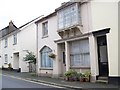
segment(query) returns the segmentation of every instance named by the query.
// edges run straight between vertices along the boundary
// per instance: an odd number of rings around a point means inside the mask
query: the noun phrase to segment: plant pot
[[[64,80],[69,81],[69,77],[65,77]]]
[[[74,78],[73,77],[69,77],[69,81],[74,81]]]
[[[80,82],[84,82],[85,80],[85,78],[80,78]]]
[[[85,81],[87,82],[90,82],[90,77],[85,77]]]

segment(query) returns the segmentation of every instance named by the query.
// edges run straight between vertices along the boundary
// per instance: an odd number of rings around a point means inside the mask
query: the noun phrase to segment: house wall
[[[114,1],[112,2],[106,2],[108,1],[104,2],[103,0],[103,2],[99,0],[94,0],[90,2],[91,4],[91,9],[92,27],[91,25],[92,29],[91,30],[93,31],[100,30],[104,28],[109,27],[110,29],[110,33],[107,34],[107,39],[108,49],[107,47],[108,51],[108,55],[109,71],[109,76],[118,76],[118,3]],[[113,48],[114,47],[116,48]]]
[[[0,68],[2,68],[2,58],[1,60],[2,56],[1,58],[2,52],[2,48],[1,50],[2,46],[2,43],[0,38]]]
[[[24,58],[27,53],[26,50],[31,51],[36,55],[36,26],[34,22],[31,23],[19,29],[21,30],[17,33],[17,44],[15,45],[13,45],[13,34],[16,32],[11,33],[11,35],[7,36],[8,38],[8,47],[6,48],[4,48],[5,41],[4,38],[2,38],[1,43],[1,47],[0,51],[1,50],[0,52],[2,56],[0,59],[2,59],[2,62],[1,62],[4,67],[7,68],[9,63],[13,64],[12,65],[13,70],[14,69],[19,69],[20,67],[22,73],[23,72],[29,72],[28,63],[23,60],[23,56]],[[8,54],[8,63],[6,64],[4,64],[5,58],[5,56],[3,55]],[[16,54],[19,54],[19,58],[16,57]]]
[[[17,44],[15,45],[13,45],[13,35],[9,35],[11,36],[7,36],[8,40],[8,46],[5,48],[4,49],[5,44],[4,46],[5,42],[5,41],[4,37],[1,41],[1,45],[2,49],[1,47],[2,51],[1,54],[2,52],[1,56],[2,55],[1,57],[2,61],[2,65],[6,68],[7,68],[9,63],[13,64],[12,65],[13,70],[14,69],[13,60],[13,53],[19,52],[19,39],[17,40]],[[8,56],[8,63],[6,64],[4,64],[5,58],[5,54],[9,55]],[[17,37],[19,37],[19,34],[17,34]]]
[[[27,53],[26,51],[29,50],[27,51],[33,52],[36,56],[36,28],[35,23],[33,23],[29,24],[29,25],[24,27],[20,29],[22,31],[19,32],[20,36],[19,35],[20,43],[20,57],[19,55],[20,60],[20,64],[21,72],[28,72],[29,70],[27,61],[26,63],[23,58],[24,58]]]
[[[53,73],[54,75],[58,74],[58,68],[59,70],[58,63],[57,59],[53,60],[53,71],[49,70],[43,70],[39,68],[41,67],[40,64],[41,66],[40,61],[41,59],[40,54],[40,50],[45,46],[46,46],[52,49],[53,53],[55,53],[57,56],[57,44],[53,41],[61,38],[59,36],[57,33],[57,16],[53,16],[43,21],[38,23],[38,52],[37,50],[38,54],[38,73],[41,74],[39,73],[46,74],[44,73],[49,72],[47,73],[52,75]],[[42,36],[42,23],[48,21],[48,37],[44,38]]]

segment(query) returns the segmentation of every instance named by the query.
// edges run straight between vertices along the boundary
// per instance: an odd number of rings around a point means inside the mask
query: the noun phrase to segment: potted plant
[[[12,71],[10,70],[12,70],[12,66],[10,62],[8,65],[8,70]]]
[[[50,53],[49,56],[51,58],[55,58],[57,56],[53,53]]]
[[[80,82],[84,82],[85,80],[85,74],[83,73],[78,73],[79,78]]]
[[[64,79],[67,81],[69,81],[70,75],[71,77],[71,72],[70,71],[66,71],[64,75],[66,77]]]
[[[2,70],[4,70],[4,66],[2,64]]]
[[[83,74],[85,74],[85,80],[86,82],[90,82],[91,72],[89,71],[87,71]]]
[[[70,70],[66,72],[65,72],[64,76],[65,74],[65,80],[70,81],[77,81],[77,76],[78,78],[77,72],[74,70]]]

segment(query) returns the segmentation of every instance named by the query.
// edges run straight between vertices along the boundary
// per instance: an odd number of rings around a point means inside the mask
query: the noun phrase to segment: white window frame
[[[8,38],[5,38],[5,49],[8,45]]]
[[[52,51],[49,47],[45,46],[40,52],[41,62],[41,68],[48,69],[52,69],[53,67],[53,60],[48,56]],[[45,57],[44,58],[44,56],[45,56]],[[44,60],[43,61],[43,59],[44,59]],[[48,65],[49,64],[51,65]]]
[[[13,37],[13,45],[16,45],[17,43],[17,34],[14,34]]]
[[[42,37],[47,37],[48,35],[48,21],[44,22],[42,24]]]
[[[71,5],[59,11],[58,12],[58,30],[59,30],[70,27],[77,24],[80,24],[80,9],[79,11],[80,8],[77,3],[72,5]],[[72,11],[73,9],[74,6],[74,11]],[[61,23],[62,26],[60,26]],[[74,15],[75,15],[75,16],[74,17]],[[74,19],[75,19],[75,20],[74,21]]]
[[[70,44],[70,65],[71,67],[75,67],[86,68],[90,68],[90,58],[89,47],[89,42],[86,38],[85,40],[87,40],[88,44],[88,46],[85,47],[84,45],[83,48],[80,48],[80,46],[79,42],[82,42],[82,40],[78,41],[78,44],[77,46],[72,47],[72,44],[75,45],[72,41]],[[71,50],[74,49],[75,49],[74,52],[72,51]],[[76,42],[77,42],[77,41],[73,41]],[[74,48],[77,47],[79,48]],[[84,61],[85,59],[86,61]],[[84,39],[83,40],[84,42]],[[87,57],[87,60],[86,59]]]

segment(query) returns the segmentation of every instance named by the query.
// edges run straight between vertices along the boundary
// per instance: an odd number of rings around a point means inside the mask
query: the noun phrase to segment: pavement
[[[2,74],[5,75],[6,75],[14,77],[28,80],[36,82],[48,84],[57,86],[64,87],[70,89],[75,90],[79,89],[77,90],[99,90],[97,89],[104,90],[102,89],[107,90],[111,90],[109,89],[114,90],[120,90],[119,86],[115,85],[108,84],[102,83],[95,83],[87,82],[73,81],[66,81],[62,79],[58,78],[54,78],[42,76],[36,76],[35,74],[31,73],[23,73],[12,71],[8,71],[4,70],[4,72],[2,69]]]

